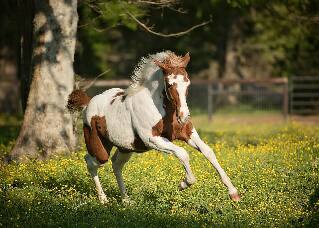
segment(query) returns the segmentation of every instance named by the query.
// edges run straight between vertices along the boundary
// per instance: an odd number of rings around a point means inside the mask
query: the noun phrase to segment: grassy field
[[[210,227],[214,226],[233,227],[297,227],[301,226],[314,227],[319,225],[319,124],[284,123],[280,116],[256,114],[254,115],[241,115],[234,117],[223,115],[215,116],[212,123],[208,122],[205,117],[199,116],[192,118],[199,132],[215,151],[218,159],[242,195],[242,200],[237,203],[231,201],[217,174],[201,154],[180,142],[176,142],[189,151],[193,170],[197,180],[196,184],[184,191],[178,191],[178,184],[184,176],[183,169],[175,157],[153,151],[140,155],[136,153],[123,171],[129,194],[136,203],[130,206],[124,206],[121,202],[117,185],[109,163],[99,171],[104,190],[111,200],[108,205],[100,205],[96,197],[94,185],[86,170],[83,158],[85,152],[84,148],[67,157],[60,157],[47,161],[32,161],[26,164],[0,164],[0,226],[7,227],[17,226],[24,227],[49,226],[56,227],[187,227]],[[0,121],[0,148],[2,157],[7,154],[17,133],[18,122],[15,118],[2,117]]]

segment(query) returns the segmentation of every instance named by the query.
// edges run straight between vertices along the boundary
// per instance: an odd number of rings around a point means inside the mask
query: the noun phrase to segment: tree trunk
[[[32,80],[28,97],[23,123],[15,146],[11,152],[10,158],[14,160],[23,161],[29,158],[45,158],[58,153],[66,153],[74,149],[75,141],[71,116],[66,110],[66,106],[68,94],[72,92],[74,81],[73,65],[76,37],[76,33],[78,17],[77,12],[77,0],[34,0],[33,40],[32,66],[31,70]]]
[[[28,94],[29,94],[32,77],[31,78],[32,54],[32,41],[33,29],[34,7],[33,0],[20,0],[18,2],[19,28],[18,52],[18,77],[20,81],[21,104],[23,112],[25,112],[27,104]]]

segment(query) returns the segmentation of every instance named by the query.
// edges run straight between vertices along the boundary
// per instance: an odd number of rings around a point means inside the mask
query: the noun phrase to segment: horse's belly
[[[114,107],[113,107],[106,111],[105,115],[106,119],[107,129],[109,139],[114,145],[124,149],[133,149],[132,143],[133,143],[135,138],[131,120],[131,117],[129,112],[119,105],[114,104]]]

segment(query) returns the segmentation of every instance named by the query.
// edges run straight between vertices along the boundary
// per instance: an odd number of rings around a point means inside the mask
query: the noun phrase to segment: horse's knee
[[[181,148],[177,151],[176,152],[176,156],[184,163],[189,163],[190,157],[189,159],[189,155],[185,149]]]
[[[112,161],[112,167],[114,172],[117,172],[121,170],[121,164],[118,158],[118,154],[114,154],[114,157],[113,155],[111,159]]]
[[[86,162],[88,171],[89,171],[91,175],[97,175],[97,172],[98,168],[102,166],[104,164],[102,164],[89,154],[86,154],[84,158]]]

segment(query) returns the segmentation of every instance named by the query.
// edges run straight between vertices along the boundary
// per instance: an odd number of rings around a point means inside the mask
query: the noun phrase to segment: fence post
[[[288,80],[286,80],[284,84],[283,91],[283,111],[284,119],[286,120],[288,116],[289,106],[289,93],[288,84]]]
[[[207,103],[208,119],[210,121],[212,120],[213,106],[213,91],[212,84],[210,81],[207,86],[207,95],[208,93]]]

